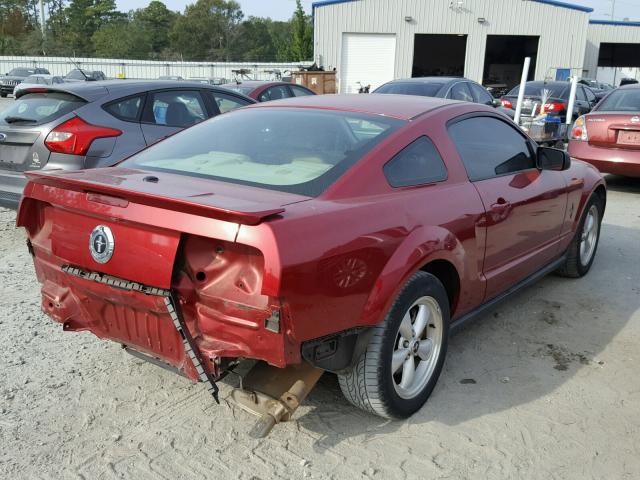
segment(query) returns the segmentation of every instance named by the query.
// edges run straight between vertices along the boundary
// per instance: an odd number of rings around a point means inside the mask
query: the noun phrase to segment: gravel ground
[[[290,423],[277,426],[269,438],[259,441],[247,437],[254,418],[224,403],[216,407],[202,385],[192,385],[180,377],[129,356],[115,344],[101,341],[87,333],[66,333],[39,311],[39,289],[25,244],[25,232],[14,229],[15,212],[0,209],[0,411],[0,479],[167,479],[236,478],[240,479],[309,478],[586,479],[640,479],[640,377],[637,372],[640,337],[640,257],[637,252],[640,235],[640,182],[610,177],[610,192],[599,251],[591,273],[585,279],[569,280],[551,276],[509,300],[451,340],[443,375],[428,404],[408,421],[385,421],[354,409],[342,398],[335,377],[326,374]],[[221,385],[222,398],[228,396],[233,385],[231,380]]]

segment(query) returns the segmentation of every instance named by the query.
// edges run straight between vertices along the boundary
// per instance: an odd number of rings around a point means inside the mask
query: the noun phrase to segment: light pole
[[[611,6],[611,12],[610,17],[611,15],[611,20],[614,21],[615,19],[615,12],[616,0],[611,0],[612,5]]]
[[[40,23],[43,37],[43,39],[46,34],[45,19],[45,13],[43,0],[39,0],[40,19]]]

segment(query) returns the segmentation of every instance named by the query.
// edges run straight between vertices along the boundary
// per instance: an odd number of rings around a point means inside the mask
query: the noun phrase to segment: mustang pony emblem
[[[90,236],[89,249],[92,257],[97,263],[104,264],[108,262],[113,256],[115,245],[113,233],[109,227],[102,225],[100,225],[95,227]]]

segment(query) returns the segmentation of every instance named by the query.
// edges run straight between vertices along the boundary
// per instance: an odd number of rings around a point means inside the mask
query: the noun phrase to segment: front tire
[[[6,93],[0,93],[0,97],[5,98],[6,98],[8,94]]]
[[[571,278],[578,278],[582,277],[588,273],[593,263],[599,242],[602,218],[604,213],[604,203],[602,198],[595,193],[589,200],[584,211],[575,236],[567,250],[565,263],[558,269],[557,273],[563,276]]]
[[[447,293],[441,282],[434,276],[425,272],[416,272],[402,289],[382,323],[374,327],[367,348],[349,372],[338,375],[340,387],[347,400],[355,406],[364,410],[386,418],[407,418],[422,407],[435,387],[443,366],[448,343],[449,323],[449,303]]]

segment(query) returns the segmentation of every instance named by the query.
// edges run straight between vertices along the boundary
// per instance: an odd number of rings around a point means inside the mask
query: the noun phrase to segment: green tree
[[[148,59],[152,50],[152,42],[151,35],[148,30],[141,28],[136,28],[136,22],[127,20],[113,21],[103,26],[95,32],[92,38],[95,56],[104,58]]]
[[[296,0],[296,9],[293,17],[291,21],[292,25],[293,35],[291,49],[292,61],[305,61],[313,58],[313,25],[310,17],[306,15],[303,8],[300,0]]]
[[[133,15],[132,28],[140,29],[145,31],[148,37],[150,44],[150,57],[155,58],[159,58],[164,50],[169,47],[169,34],[179,15],[179,14],[168,9],[165,4],[157,0],[152,0],[147,7],[135,11]]]
[[[88,56],[93,54],[93,45],[91,41],[94,34],[102,27],[113,21],[122,20],[126,15],[117,11],[114,0],[72,0],[64,12],[66,17],[66,25],[64,31],[60,33],[68,43],[70,51],[69,53],[75,56]]]
[[[170,33],[171,48],[185,60],[202,60],[225,61],[231,59],[231,51],[230,46],[236,39],[239,24],[242,20],[243,14],[238,3],[232,0],[197,0],[195,4],[187,6],[183,15],[177,19]]]

